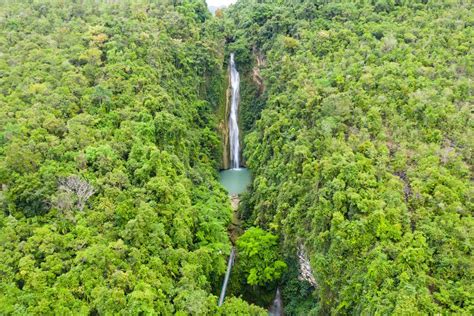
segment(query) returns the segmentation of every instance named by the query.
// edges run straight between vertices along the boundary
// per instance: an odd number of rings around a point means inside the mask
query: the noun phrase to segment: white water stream
[[[240,150],[239,135],[238,114],[240,94],[240,78],[239,73],[236,68],[236,65],[234,59],[234,53],[231,53],[230,58],[230,70],[231,92],[231,108],[229,118],[229,132],[230,154],[231,169],[238,169],[240,166]]]
[[[218,306],[221,306],[223,303],[225,296],[226,290],[230,275],[233,264],[234,263],[235,251],[234,247],[232,247],[228,262],[227,269],[222,287],[219,299]]]
[[[283,314],[283,307],[282,300],[279,287],[277,289],[276,294],[273,302],[272,305],[269,310],[269,316],[282,316]]]

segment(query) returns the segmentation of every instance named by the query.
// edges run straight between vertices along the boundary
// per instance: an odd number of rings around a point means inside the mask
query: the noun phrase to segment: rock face
[[[312,286],[317,287],[317,283],[315,278],[312,273],[312,269],[311,268],[309,259],[307,256],[305,249],[303,245],[299,245],[297,253],[297,256],[299,264],[299,274],[298,279],[302,281],[306,281],[310,283]]]
[[[230,100],[231,91],[230,84],[228,84],[228,87],[226,91],[226,102],[225,107],[224,116],[222,119],[222,124],[224,128],[222,130],[222,135],[223,143],[222,141],[223,150],[222,165],[223,169],[228,169],[230,168],[229,137],[229,133],[228,118],[230,110],[230,105],[229,98]]]
[[[253,49],[253,54],[255,58],[256,64],[253,68],[252,71],[252,79],[258,88],[258,95],[264,94],[265,88],[263,80],[263,79],[260,73],[260,68],[264,66],[265,66],[265,59],[262,53],[254,46]]]
[[[239,203],[240,203],[240,199],[238,195],[236,194],[232,194],[234,195],[230,195],[231,205],[232,211],[235,212],[237,211]]]
[[[234,194],[235,195],[229,195],[230,203],[231,201],[232,215],[232,220],[228,228],[228,231],[232,244],[236,245],[235,244],[235,243],[239,235],[240,236],[243,232],[241,227],[240,220],[238,214],[238,208],[240,201],[240,199],[238,195]]]
[[[231,94],[230,79],[230,73],[228,69],[227,80],[227,86],[225,98],[225,105],[224,109],[220,111],[218,115],[219,117],[219,123],[218,128],[221,139],[222,149],[222,158],[221,169],[229,169],[230,167],[229,139],[229,127],[228,120],[230,109],[230,100]]]

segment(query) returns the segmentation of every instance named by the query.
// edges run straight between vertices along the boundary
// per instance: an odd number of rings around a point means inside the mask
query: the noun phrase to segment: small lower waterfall
[[[218,306],[221,306],[223,303],[225,296],[226,290],[230,275],[233,264],[234,263],[235,251],[234,247],[233,246],[229,257],[226,273],[225,276],[220,295],[219,299]]]
[[[240,94],[240,78],[239,73],[236,68],[236,65],[234,59],[234,53],[231,53],[230,58],[230,69],[231,95],[231,108],[229,118],[229,132],[230,154],[230,161],[232,169],[238,169],[240,166],[240,150],[239,135],[238,114]]]
[[[273,303],[269,310],[269,315],[274,316],[282,316],[283,314],[283,307],[280,290],[278,287],[276,293]]]

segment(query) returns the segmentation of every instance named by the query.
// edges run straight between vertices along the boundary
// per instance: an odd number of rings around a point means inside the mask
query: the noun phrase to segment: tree
[[[252,227],[245,232],[237,241],[239,268],[243,271],[246,276],[246,280],[249,285],[258,285],[263,286],[278,281],[282,274],[287,268],[286,263],[278,259],[279,258],[278,247],[278,237],[257,227]]]
[[[82,211],[87,201],[95,192],[94,188],[86,181],[77,176],[70,176],[65,178],[64,178],[59,181],[59,189],[61,196],[58,198],[57,203],[58,208],[66,210],[70,210],[73,205]],[[75,203],[71,200],[71,199],[75,199]]]

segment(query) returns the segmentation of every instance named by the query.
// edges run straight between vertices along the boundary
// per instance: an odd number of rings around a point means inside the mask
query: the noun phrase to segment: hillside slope
[[[281,235],[286,255],[294,257],[297,247],[303,245],[308,253],[317,285],[313,290],[318,304],[311,312],[323,314],[428,314],[447,313],[472,314],[474,286],[472,176],[472,143],[473,67],[474,9],[471,4],[410,2],[402,5],[379,0],[376,4],[319,4],[313,1],[264,1],[242,0],[227,12],[229,50],[240,56],[239,63],[257,65],[255,51],[264,57],[258,68],[263,77],[265,92],[260,97],[265,103],[261,116],[245,140],[245,159],[255,176],[251,191],[243,202],[248,220]],[[288,314],[310,313],[294,304],[296,294],[289,286],[283,292]]]
[[[0,207],[0,314],[164,314],[216,314],[218,290],[230,247],[226,229],[231,217],[230,205],[227,195],[218,183],[216,171],[220,154],[214,111],[224,88],[222,38],[203,1],[185,1],[182,5],[171,1],[119,3],[52,1],[30,3],[26,1],[2,5],[0,24]],[[238,307],[257,313],[262,310],[232,298],[224,310]]]

